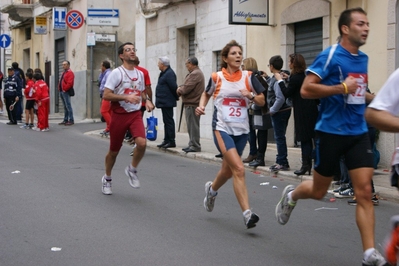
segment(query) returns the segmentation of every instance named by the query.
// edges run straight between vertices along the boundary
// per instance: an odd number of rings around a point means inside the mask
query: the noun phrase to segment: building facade
[[[118,66],[120,62],[117,56],[117,48],[120,43],[128,41],[134,41],[134,29],[135,3],[128,0],[85,0],[81,1],[61,0],[0,0],[0,12],[8,14],[11,22],[10,29],[12,40],[10,48],[12,52],[12,61],[19,63],[20,68],[25,71],[29,68],[41,68],[50,87],[50,113],[63,113],[63,106],[57,89],[59,79],[62,73],[62,61],[66,60],[70,61],[71,68],[75,75],[75,82],[74,87],[76,95],[71,99],[75,117],[80,119],[100,117],[100,100],[97,83],[102,60],[109,60],[113,67]],[[93,17],[93,22],[89,23],[88,10],[117,10],[117,18],[99,17]],[[37,18],[44,18],[45,30],[38,32]],[[82,16],[75,16],[79,11]],[[77,12],[68,14],[73,11]]]
[[[58,0],[1,0],[0,11],[8,14],[13,22],[10,29],[12,37],[12,60],[18,62],[25,71],[27,67],[39,67],[45,70],[46,78],[51,88],[51,112],[62,112],[61,103],[56,89],[62,60],[69,60],[76,75],[75,96],[72,102],[77,116],[83,118],[99,118],[99,100],[96,83],[101,61],[107,59],[115,66],[119,65],[116,53],[116,47],[126,41],[135,42],[141,65],[149,70],[154,91],[158,80],[159,72],[157,65],[158,58],[167,55],[170,59],[172,68],[177,73],[178,85],[182,83],[187,73],[184,63],[187,57],[194,56],[198,58],[200,66],[207,80],[213,71],[218,71],[220,63],[220,52],[226,43],[235,38],[244,48],[244,57],[254,57],[257,61],[260,69],[268,71],[268,61],[271,56],[280,54],[285,60],[290,53],[303,53],[309,65],[320,51],[335,43],[339,34],[337,25],[339,16],[343,9],[360,6],[367,12],[370,23],[370,33],[366,44],[360,49],[369,55],[369,88],[376,94],[387,78],[399,65],[399,55],[397,51],[399,44],[397,35],[399,7],[397,0],[273,0],[268,0],[269,26],[249,25],[229,25],[229,0],[199,0],[195,1],[179,0],[84,0],[80,1]],[[68,11],[79,10],[87,22],[79,29],[53,30],[53,7],[66,7]],[[88,9],[119,9],[119,26],[102,25],[98,26],[88,25]],[[381,133],[378,142],[378,148],[381,154],[381,165],[388,166],[394,147],[393,143],[399,143],[393,134]],[[212,102],[206,107],[206,115],[201,118],[201,137],[211,138]],[[35,16],[46,16],[48,31],[43,35],[33,34]],[[115,36],[115,42],[99,41],[94,46],[88,46],[88,38],[91,33]],[[182,133],[186,130],[181,106],[179,102],[175,112],[175,120]],[[293,120],[287,133],[288,145],[294,146]],[[155,115],[161,117],[161,110],[155,110]],[[26,39],[30,29],[30,39]]]

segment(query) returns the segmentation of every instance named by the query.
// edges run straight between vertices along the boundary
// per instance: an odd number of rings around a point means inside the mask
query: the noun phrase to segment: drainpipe
[[[275,0],[269,0],[269,5],[268,9],[269,7],[268,13],[269,11],[269,26],[274,27],[278,26],[277,25],[275,22]]]

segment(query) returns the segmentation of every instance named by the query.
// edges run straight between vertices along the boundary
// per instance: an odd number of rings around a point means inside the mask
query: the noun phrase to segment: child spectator
[[[25,112],[25,118],[26,122],[25,125],[21,126],[20,128],[28,129],[32,129],[33,127],[34,119],[34,115],[35,95],[34,84],[33,77],[33,73],[27,71],[26,76],[26,81],[27,79],[26,86],[24,91],[25,99],[26,97]]]
[[[36,92],[36,100],[38,107],[37,114],[38,116],[37,131],[43,131],[41,132],[49,131],[48,115],[49,111],[49,89],[46,83],[44,82],[42,74],[38,72],[33,73],[33,78],[35,82],[35,84],[34,88]]]

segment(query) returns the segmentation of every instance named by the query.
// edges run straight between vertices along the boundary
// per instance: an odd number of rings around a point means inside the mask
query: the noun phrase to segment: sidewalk
[[[201,152],[191,153],[186,153],[181,150],[187,146],[189,140],[188,133],[176,133],[176,148],[161,149],[156,146],[163,141],[163,130],[158,130],[157,141],[147,141],[147,148],[150,149],[175,155],[199,160],[214,162],[220,162],[223,160],[214,156],[219,153],[214,144],[213,139],[201,138]],[[385,169],[375,169],[373,178],[376,192],[380,196],[380,200],[387,200],[394,201],[399,203],[399,194],[396,188],[390,186],[389,170]],[[312,176],[306,175],[298,177],[293,172],[301,168],[301,152],[300,148],[288,148],[288,158],[291,170],[289,171],[280,171],[278,174],[279,177],[283,177],[291,181],[291,183],[295,185],[301,182],[301,180],[307,180],[312,178]],[[246,169],[255,173],[256,174],[262,174],[266,176],[272,175],[268,168],[275,163],[276,151],[276,145],[268,143],[265,159],[266,166],[262,167],[257,167],[255,171],[254,167],[249,167],[248,164],[244,164]],[[241,158],[246,158],[249,153],[249,146],[248,143]],[[100,136],[101,130],[88,133]],[[128,145],[125,142],[124,145]]]

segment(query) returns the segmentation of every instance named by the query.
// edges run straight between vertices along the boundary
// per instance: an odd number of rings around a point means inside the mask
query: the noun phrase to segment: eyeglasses
[[[125,48],[124,51],[127,52],[131,52],[131,51],[135,52],[138,50],[134,48]]]

